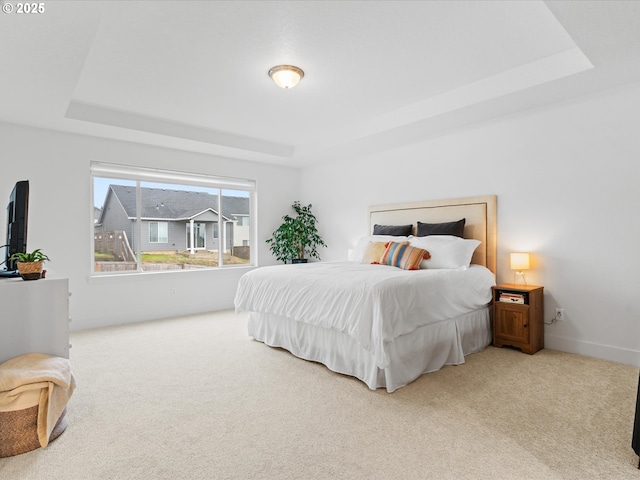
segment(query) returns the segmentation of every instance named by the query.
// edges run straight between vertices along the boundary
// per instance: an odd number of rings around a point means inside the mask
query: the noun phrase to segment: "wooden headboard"
[[[427,201],[369,207],[369,234],[372,234],[374,224],[387,225],[401,225],[412,224],[415,235],[417,222],[428,223],[435,223],[456,221],[465,218],[464,237],[476,239],[481,241],[472,258],[472,263],[484,265],[496,275],[497,245],[497,200],[495,195],[483,196],[453,199]]]

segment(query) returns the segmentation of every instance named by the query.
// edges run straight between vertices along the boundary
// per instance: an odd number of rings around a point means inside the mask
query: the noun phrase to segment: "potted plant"
[[[298,200],[291,205],[297,216],[284,215],[282,224],[278,229],[274,231],[271,238],[265,241],[270,245],[271,252],[277,259],[286,263],[289,261],[292,263],[307,263],[307,256],[320,259],[317,248],[321,246],[327,247],[325,243],[319,234],[316,226],[317,220],[311,211],[312,205],[302,206]]]
[[[49,257],[40,250],[42,249],[37,249],[29,253],[16,253],[11,256],[9,260],[16,262],[19,274],[25,280],[36,280],[41,278],[43,274],[43,263],[46,261],[50,261]]]

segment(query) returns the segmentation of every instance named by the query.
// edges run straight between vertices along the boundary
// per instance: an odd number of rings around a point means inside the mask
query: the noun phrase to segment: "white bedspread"
[[[474,265],[467,269],[406,271],[392,266],[359,264],[352,262],[319,262],[315,263],[260,267],[241,276],[235,298],[236,311],[249,311],[275,314],[320,327],[336,329],[354,338],[361,347],[372,354],[379,368],[386,369],[390,363],[383,344],[419,327],[459,316],[485,306],[491,301],[491,286],[496,284],[494,276],[486,267]]]

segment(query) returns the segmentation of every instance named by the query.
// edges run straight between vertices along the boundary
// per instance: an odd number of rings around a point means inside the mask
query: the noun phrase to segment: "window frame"
[[[136,217],[134,223],[134,235],[135,239],[142,239],[143,224],[145,220],[142,216],[141,192],[142,184],[146,182],[152,183],[204,187],[217,189],[218,195],[218,219],[215,224],[220,232],[225,230],[222,207],[223,191],[239,191],[248,193],[250,245],[257,245],[257,180],[242,178],[226,177],[209,174],[185,172],[92,161],[90,165],[91,229],[91,238],[95,239],[96,231],[94,217],[94,187],[96,178],[119,179],[135,183],[136,195]],[[197,270],[181,270],[145,271],[142,267],[142,259],[141,242],[136,240],[132,246],[136,259],[136,270],[112,272],[104,272],[96,271],[95,250],[95,241],[91,241],[90,256],[90,277],[99,277],[119,275],[164,274],[178,272],[194,272],[204,270],[218,270],[228,268],[253,267],[257,266],[257,248],[249,248],[249,259],[248,263],[232,264],[224,264],[222,239],[218,238],[218,248],[219,252],[217,265]],[[167,242],[150,242],[151,236],[149,231],[148,243],[169,243],[169,227],[168,222],[154,219],[145,221],[149,223],[167,223]],[[206,245],[206,225],[205,228],[205,247]]]

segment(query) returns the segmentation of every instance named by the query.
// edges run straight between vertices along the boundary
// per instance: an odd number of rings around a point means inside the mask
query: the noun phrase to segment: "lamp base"
[[[514,284],[522,283],[523,285],[527,285],[526,277],[525,274],[521,271],[519,271],[514,274]],[[518,276],[519,277],[521,277],[522,281],[520,282],[517,281]]]

